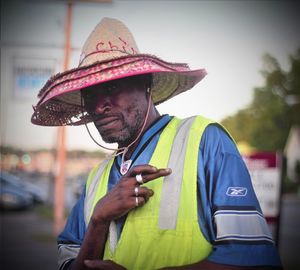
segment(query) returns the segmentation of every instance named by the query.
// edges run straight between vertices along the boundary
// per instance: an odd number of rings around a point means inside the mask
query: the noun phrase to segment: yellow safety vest
[[[113,244],[111,225],[110,232],[105,246],[104,259],[109,259],[129,269],[158,269],[163,267],[188,265],[198,262],[206,258],[212,250],[212,246],[204,237],[199,227],[197,203],[197,169],[199,145],[204,130],[212,121],[202,117],[198,116],[180,120],[174,117],[162,132],[149,164],[161,168],[171,167],[173,174],[149,182],[144,185],[153,190],[154,194],[146,204],[129,212],[124,225],[119,241]],[[113,159],[107,161],[92,171],[88,179],[86,191],[85,215],[87,225],[97,201],[107,193],[108,181]]]

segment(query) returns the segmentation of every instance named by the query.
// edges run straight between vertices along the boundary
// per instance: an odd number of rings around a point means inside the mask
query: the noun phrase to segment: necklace
[[[121,175],[125,175],[128,171],[132,163],[132,160],[131,159],[125,160],[125,156],[128,150],[128,146],[127,148],[126,146],[122,154],[122,159],[121,163],[120,170]]]
[[[125,175],[128,171],[132,163],[132,160],[130,159],[125,161],[124,161],[121,163],[120,170],[121,175]]]

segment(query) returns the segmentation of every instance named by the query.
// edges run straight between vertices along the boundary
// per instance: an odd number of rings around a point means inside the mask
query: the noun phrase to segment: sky
[[[245,107],[251,102],[254,88],[263,85],[264,81],[260,72],[263,68],[262,56],[267,52],[278,60],[283,69],[289,69],[288,57],[300,47],[300,27],[299,4],[295,1],[170,1],[120,1],[114,0],[110,3],[101,4],[87,3],[74,3],[73,9],[71,42],[72,52],[69,67],[77,67],[81,48],[91,31],[103,17],[117,18],[127,25],[133,34],[138,45],[140,52],[153,54],[167,61],[188,63],[191,69],[205,68],[209,75],[191,90],[176,97],[158,106],[159,112],[184,117],[199,114],[219,121]],[[51,148],[55,147],[57,128],[35,126],[30,123],[32,105],[36,103],[37,89],[28,95],[22,96],[17,90],[14,82],[16,66],[20,66],[24,62],[41,67],[50,67],[56,72],[61,72],[63,63],[64,28],[66,5],[60,1],[28,1],[1,1],[1,144],[27,149]],[[95,150],[100,149],[89,137],[84,127],[67,127],[67,149],[76,149]],[[96,131],[91,126],[95,139],[100,140]]]

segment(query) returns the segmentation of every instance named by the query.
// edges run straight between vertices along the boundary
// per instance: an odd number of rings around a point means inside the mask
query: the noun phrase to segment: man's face
[[[91,116],[95,125],[104,141],[108,143],[113,143],[117,142],[120,146],[125,146],[134,140],[143,124],[147,109],[146,82],[140,77],[127,77],[129,78],[120,79],[94,86],[82,91],[85,107],[87,111]]]

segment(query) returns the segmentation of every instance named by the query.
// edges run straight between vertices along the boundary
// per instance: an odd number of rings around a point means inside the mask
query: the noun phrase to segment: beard
[[[117,132],[114,134],[107,132],[103,129],[102,131],[98,130],[104,142],[109,143],[118,143],[119,147],[123,147],[127,146],[137,137],[140,130],[143,124],[143,120],[144,120],[142,116],[144,114],[139,109],[135,108],[135,109],[130,108],[126,111],[133,115],[133,119],[131,120],[127,118],[125,119],[124,115],[122,113],[119,118],[121,123],[122,128]]]

